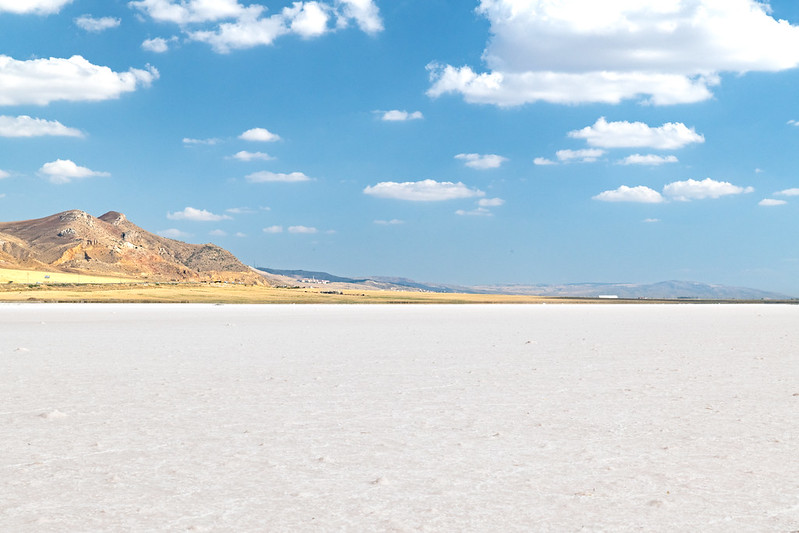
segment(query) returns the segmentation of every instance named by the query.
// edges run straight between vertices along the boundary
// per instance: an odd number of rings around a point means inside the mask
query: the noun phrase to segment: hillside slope
[[[190,244],[162,237],[149,232],[130,222],[123,214],[111,211],[97,218],[81,210],[70,210],[39,219],[0,223],[0,267],[111,275],[159,281],[222,281],[248,283],[264,283],[264,278],[239,261],[233,254],[213,244]]]

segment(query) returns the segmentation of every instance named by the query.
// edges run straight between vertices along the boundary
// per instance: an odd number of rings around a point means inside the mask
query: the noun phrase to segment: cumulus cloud
[[[423,119],[423,114],[419,111],[410,112],[402,110],[391,110],[383,113],[380,120],[395,122],[413,120],[418,120]]]
[[[291,183],[304,182],[309,181],[312,179],[301,172],[281,173],[276,173],[268,171],[259,171],[248,175],[244,178],[249,182],[254,183],[276,182]]]
[[[317,228],[299,225],[289,226],[287,230],[289,233],[296,234],[314,234],[318,232]]]
[[[75,21],[76,25],[82,29],[89,32],[98,33],[113,28],[118,27],[121,23],[121,19],[110,17],[95,18],[90,15],[83,15],[76,18]]]
[[[404,221],[399,219],[393,219],[389,220],[374,220],[374,223],[378,225],[399,225],[404,224]]]
[[[605,191],[593,197],[596,200],[608,202],[624,202],[647,203],[661,203],[665,200],[660,193],[648,187],[644,186],[629,187],[623,185],[617,189]]]
[[[167,218],[171,220],[181,220],[205,222],[209,222],[225,220],[229,220],[232,218],[227,215],[223,215],[215,214],[207,210],[190,207],[186,207],[181,211],[167,213]]]
[[[489,20],[491,36],[483,55],[487,71],[478,73],[469,66],[458,67],[433,63],[428,66],[431,76],[430,97],[436,97],[448,93],[460,94],[469,102],[511,106],[540,101],[555,103],[617,103],[631,98],[659,105],[700,102],[712,97],[712,88],[720,83],[720,73],[775,72],[796,67],[799,63],[799,28],[771,16],[768,5],[757,0],[694,0],[686,3],[660,0],[561,0],[481,0],[477,12]]]
[[[799,196],[799,188],[790,188],[788,189],[782,190],[775,193],[776,195],[787,196]]]
[[[331,9],[329,6],[313,1],[308,2],[296,2],[290,7],[286,7],[283,11],[283,16],[287,19],[290,30],[295,33],[306,39],[319,36],[327,32]]]
[[[280,136],[264,128],[252,128],[242,133],[239,137],[239,139],[257,142],[273,142],[281,140]]]
[[[663,190],[664,194],[677,201],[686,201],[704,199],[710,198],[715,199],[723,196],[743,194],[753,192],[755,188],[749,187],[742,187],[734,185],[728,182],[716,181],[710,178],[699,181],[691,179],[683,181],[677,181],[666,185]]]
[[[3,179],[7,178],[11,176],[11,174],[4,170],[0,169],[0,179]]]
[[[57,121],[49,121],[24,115],[14,117],[10,116],[0,115],[0,137],[27,137],[50,136],[83,137],[85,135],[80,130],[67,127]]]
[[[559,161],[567,163],[570,162],[578,162],[587,163],[594,162],[605,154],[605,151],[600,149],[582,149],[578,150],[564,149],[556,152],[556,156]]]
[[[456,183],[450,182],[440,182],[430,179],[413,182],[380,182],[373,186],[367,186],[363,192],[368,195],[377,197],[410,201],[426,202],[481,197],[486,194],[482,191],[470,188],[460,182]]]
[[[549,159],[542,157],[536,157],[533,162],[535,164],[533,165],[542,166],[557,165],[558,163]]]
[[[72,2],[71,0],[0,0],[0,13],[5,12],[20,14],[37,14],[44,15],[58,12],[64,6]]]
[[[261,160],[265,161],[272,160],[275,158],[266,153],[260,152],[239,151],[231,157],[237,160],[247,162],[255,160]]]
[[[659,223],[660,221],[660,219],[654,218],[647,218],[642,221],[645,223]]]
[[[52,183],[61,184],[68,183],[75,180],[93,177],[107,177],[111,175],[107,172],[95,171],[85,167],[79,166],[70,160],[65,160],[59,159],[55,161],[46,163],[39,169],[39,174],[49,179]]]
[[[697,134],[694,128],[689,128],[682,123],[666,123],[659,127],[652,127],[642,122],[630,122],[624,121],[608,122],[604,117],[600,117],[594,125],[569,132],[568,136],[572,138],[583,139],[591,146],[605,148],[649,148],[667,150],[678,149],[692,143],[703,143],[705,140],[703,135]]]
[[[340,25],[346,24],[347,19],[355,20],[359,28],[363,31],[369,34],[375,34],[383,30],[383,24],[377,7],[372,0],[341,0],[340,5],[342,9],[342,16],[340,16]]]
[[[270,45],[279,37],[292,34],[308,39],[320,36],[347,27],[353,19],[359,28],[366,33],[374,34],[384,29],[378,9],[372,0],[295,1],[278,12],[268,15],[266,7],[258,4],[244,5],[235,0],[136,0],[128,4],[157,21],[174,23],[183,27],[189,39],[210,44],[218,53],[228,53],[232,50]]]
[[[193,23],[211,22],[220,20],[240,17],[250,12],[255,12],[259,14],[265,9],[261,6],[251,6],[247,8],[239,4],[237,0],[181,0],[177,2],[170,0],[138,0],[129,2],[130,6],[145,13],[158,22],[170,22],[182,25]]]
[[[161,230],[156,232],[159,236],[172,239],[177,239],[186,238],[191,236],[191,234],[180,230],[175,228],[168,228],[170,229]]]
[[[623,185],[617,189],[602,192],[592,198],[601,201],[614,202],[661,203],[668,200],[677,201],[686,201],[706,199],[715,199],[725,196],[750,193],[755,190],[751,187],[740,187],[727,182],[717,181],[709,178],[700,181],[691,179],[683,181],[675,181],[664,186],[662,194],[646,186],[627,187]]]
[[[160,76],[154,67],[148,66],[145,70],[132,68],[125,72],[115,72],[108,67],[95,65],[78,55],[67,58],[32,59],[20,61],[4,55],[0,55],[0,105],[24,105],[28,104],[45,105],[57,101],[98,101],[118,98],[124,93],[133,91],[141,87],[148,87]]]
[[[787,204],[788,203],[784,200],[774,199],[767,198],[762,200],[758,203],[758,205],[768,207],[779,206]]]
[[[156,53],[164,53],[168,51],[171,43],[176,42],[178,39],[174,36],[168,39],[160,37],[149,39],[144,40],[141,45],[141,48],[148,51]]]
[[[263,227],[263,232],[266,233],[271,234],[282,233],[283,231],[283,227],[279,225],[274,225],[264,228]]]
[[[623,165],[642,165],[657,166],[670,163],[677,163],[678,161],[677,157],[673,155],[663,156],[651,154],[645,155],[637,154],[633,154],[618,161],[618,164]]]
[[[210,237],[211,236],[218,237],[225,237],[229,234],[225,231],[220,229],[216,229],[209,232]]]
[[[455,156],[456,159],[463,160],[468,167],[482,170],[487,169],[498,168],[508,159],[500,155],[492,154],[462,153]]]

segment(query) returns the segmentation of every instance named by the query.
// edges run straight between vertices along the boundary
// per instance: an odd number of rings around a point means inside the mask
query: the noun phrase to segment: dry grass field
[[[292,289],[226,284],[176,283],[125,283],[121,281],[106,283],[84,281],[79,284],[33,284],[7,283],[0,286],[0,301],[11,302],[85,302],[108,303],[128,302],[133,303],[232,303],[246,304],[311,303],[367,303],[371,304],[390,303],[436,303],[440,304],[469,303],[528,303],[555,302],[557,299],[525,296],[457,294],[386,291],[336,291],[332,293],[310,288]]]
[[[128,278],[101,276],[82,274],[25,270],[0,268],[0,284],[6,285],[21,284],[103,284],[130,283],[132,280]]]

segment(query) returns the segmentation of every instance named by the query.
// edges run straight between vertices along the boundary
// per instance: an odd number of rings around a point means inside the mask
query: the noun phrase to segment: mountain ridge
[[[80,210],[70,210],[41,218],[10,222],[0,222],[0,267],[108,275],[156,281],[222,281],[264,284],[264,278],[239,261],[231,252],[213,244],[191,244],[156,235],[130,222],[124,214],[112,210],[97,217]]]

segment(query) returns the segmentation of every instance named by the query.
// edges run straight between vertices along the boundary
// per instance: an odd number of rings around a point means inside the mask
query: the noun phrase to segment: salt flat
[[[2,531],[670,531],[796,531],[799,523],[799,307],[782,305],[274,306],[5,304],[0,307],[0,526]]]

